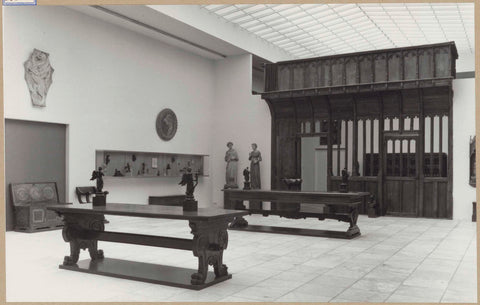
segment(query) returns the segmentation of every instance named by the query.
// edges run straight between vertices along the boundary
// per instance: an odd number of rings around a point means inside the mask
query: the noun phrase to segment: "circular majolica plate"
[[[160,138],[166,141],[171,140],[174,136],[177,130],[177,118],[175,114],[172,110],[167,108],[162,110],[158,115],[156,121],[156,131]]]

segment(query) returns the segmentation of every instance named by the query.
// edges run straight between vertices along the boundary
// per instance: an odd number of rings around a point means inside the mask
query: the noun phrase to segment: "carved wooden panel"
[[[376,117],[380,115],[380,110],[378,98],[377,96],[368,95],[366,96],[361,96],[356,98],[357,102],[357,117],[361,118],[362,117],[370,117],[368,118]]]
[[[381,53],[383,54],[374,55],[374,70],[375,82],[383,82],[387,81],[387,67],[386,54]]]
[[[332,60],[332,86],[338,86],[343,85],[344,73],[344,71],[343,58],[337,58]]]
[[[402,72],[402,61],[401,52],[396,52],[394,53],[390,53],[388,56],[388,80],[391,81],[397,81],[402,80],[403,77]]]
[[[402,91],[403,101],[403,113],[406,115],[418,115],[420,112],[420,98],[418,94],[418,90],[404,90]]]
[[[373,78],[372,61],[371,55],[364,55],[366,56],[361,56],[359,57],[360,67],[360,83],[371,83],[373,82]]]
[[[330,99],[330,103],[332,112],[332,118],[335,119],[352,119],[353,117],[353,100],[348,96],[335,96]]]
[[[417,51],[415,50],[409,50],[404,52],[404,79],[407,80],[417,79],[417,54],[416,56]]]
[[[341,56],[327,56],[318,58],[285,62],[267,65],[266,74],[266,87],[280,90],[337,87],[326,90],[317,90],[314,94],[337,94],[378,91],[383,90],[399,90],[413,88],[437,87],[448,85],[450,80],[444,78],[455,77],[455,59],[459,58],[453,43],[444,43],[442,44],[428,45],[413,47],[363,52]],[[368,85],[375,82],[381,84],[372,86]],[[275,70],[268,67],[272,65],[278,68]],[[367,84],[366,86],[351,86],[356,85]],[[410,82],[413,80],[420,80],[420,82]],[[276,80],[271,80],[272,76]],[[434,78],[435,82],[430,81]]]
[[[419,69],[419,78],[423,79],[426,78],[433,78],[433,53],[431,49],[422,49],[418,51]]]
[[[317,67],[316,62],[308,62],[306,66],[307,71],[306,72],[305,87],[308,88],[313,88],[318,86],[317,75]]]
[[[434,49],[435,55],[435,77],[447,77],[451,75],[451,60],[450,49],[447,47],[439,47]]]
[[[357,84],[358,82],[357,76],[358,72],[358,68],[357,59],[356,57],[350,57],[345,60],[346,79],[346,85],[350,85]]]
[[[306,119],[311,120],[312,118],[312,105],[309,100],[305,99],[297,99],[294,104],[295,106],[297,119]]]
[[[398,94],[384,94],[383,97],[383,110],[384,116],[396,116],[400,115],[400,100],[398,96]]]
[[[328,118],[328,107],[326,98],[318,97],[317,98],[313,98],[312,100],[314,115],[315,118],[319,118],[320,119],[324,118]]]
[[[275,117],[279,119],[285,119],[283,118],[293,119],[294,117],[295,112],[293,103],[289,100],[286,100],[282,101],[276,101],[274,104]]]
[[[278,89],[278,72],[277,65],[274,65],[270,64],[265,66],[265,91],[277,91]]]
[[[331,62],[330,60],[326,60],[321,63],[321,82],[320,87],[324,87],[331,86],[331,68],[330,66]]]
[[[448,88],[431,88],[423,90],[424,94],[423,96],[424,106],[424,111],[425,115],[444,114],[448,114],[449,109],[450,105],[448,95]]]
[[[436,218],[452,218],[452,208],[450,204],[448,204],[447,197],[447,181],[433,181],[425,181],[424,185],[423,212],[423,217]]]
[[[278,90],[286,90],[291,89],[290,86],[290,67],[287,65],[281,65],[279,66],[278,77]]]
[[[287,178],[296,177],[297,171],[297,162],[296,139],[295,135],[297,131],[297,127],[294,120],[290,119],[283,119],[277,121],[276,130],[277,128],[277,134],[276,149],[277,153],[276,170],[276,187],[282,187],[281,178]]]
[[[293,89],[298,89],[305,88],[304,83],[304,75],[305,69],[303,64],[296,64],[298,65],[293,65]]]
[[[415,196],[416,192],[416,181],[412,180],[392,180],[385,181],[385,192],[384,196],[388,214],[397,215],[412,216],[416,216],[417,213],[416,208],[416,200]]]

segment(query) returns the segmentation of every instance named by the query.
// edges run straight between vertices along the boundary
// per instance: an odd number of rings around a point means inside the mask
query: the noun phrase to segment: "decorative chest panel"
[[[58,199],[58,190],[55,182],[48,182],[44,183],[15,183],[11,184],[11,192],[16,218],[15,231],[30,232],[49,230],[63,227],[63,223],[62,218],[58,216],[55,212],[46,210],[47,206],[59,204]]]

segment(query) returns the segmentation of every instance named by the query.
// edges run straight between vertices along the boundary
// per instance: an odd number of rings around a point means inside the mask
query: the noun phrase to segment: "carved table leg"
[[[360,230],[357,225],[356,222],[357,224],[358,214],[359,216],[358,206],[354,206],[356,207],[352,207],[350,211],[349,220],[350,225],[346,233],[348,237],[349,236],[358,235],[360,234]]]
[[[219,220],[207,221],[190,221],[189,224],[191,232],[194,236],[193,243],[193,252],[194,256],[198,257],[198,271],[191,275],[191,284],[196,285],[200,285],[204,284],[208,273],[208,266],[213,265],[216,277],[219,277],[228,275],[227,266],[223,264],[223,251],[227,248],[228,242],[228,237],[227,228],[229,220],[227,219],[217,219]]]
[[[75,265],[78,261],[79,257],[80,249],[79,243],[75,240],[71,240],[70,243],[70,256],[65,256],[64,259],[63,265]],[[65,231],[65,226],[63,230]]]
[[[104,258],[103,251],[98,249],[98,242],[95,238],[94,234],[89,234],[86,232],[97,231],[104,231],[104,219],[103,215],[88,215],[90,216],[75,214],[67,214],[63,216],[65,224],[62,233],[63,238],[65,241],[70,243],[70,256],[65,256],[63,265],[74,265],[78,262],[80,251],[80,249],[88,250],[92,260]]]

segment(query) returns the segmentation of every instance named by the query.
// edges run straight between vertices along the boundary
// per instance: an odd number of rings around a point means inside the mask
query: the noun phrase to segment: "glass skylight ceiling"
[[[400,3],[366,4],[304,4],[256,5],[252,4],[244,5],[205,5],[201,7],[211,13],[248,31],[286,51],[296,58],[304,58],[379,49],[418,45],[451,41],[455,41],[459,54],[474,54],[474,3]]]

